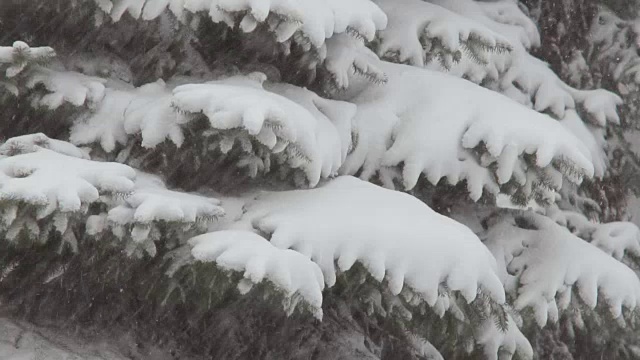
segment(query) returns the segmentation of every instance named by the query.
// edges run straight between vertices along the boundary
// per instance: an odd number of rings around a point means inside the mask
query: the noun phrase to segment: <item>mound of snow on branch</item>
[[[239,288],[242,293],[248,292],[253,285],[268,280],[286,295],[285,309],[290,312],[294,310],[300,298],[311,307],[313,313],[317,318],[322,319],[322,291],[324,287],[324,282],[321,270],[316,264],[296,251],[278,248],[265,239],[254,233],[247,231],[225,230],[204,234],[193,238],[188,242],[193,246],[192,254],[196,260],[207,262],[215,262],[218,267],[228,270],[242,272],[246,281],[239,284]]]
[[[173,104],[182,111],[193,113],[202,113],[208,118],[212,129],[223,130],[242,129],[248,135],[273,153],[282,155],[283,161],[293,168],[303,169],[311,186],[315,186],[321,178],[335,174],[342,164],[350,143],[351,118],[355,112],[355,105],[323,99],[307,90],[284,84],[275,84],[268,87],[268,92],[263,85],[266,77],[261,73],[254,73],[247,76],[238,76],[202,84],[179,85],[174,91]]]
[[[0,146],[0,156],[10,156],[18,154],[22,154],[35,152],[42,148],[46,149],[65,155],[78,158],[89,159],[88,152],[67,142],[55,139],[51,139],[42,133],[37,133],[35,134],[30,134],[14,137],[9,139]]]
[[[577,236],[589,242],[617,260],[622,260],[627,256],[640,257],[640,230],[635,223],[619,221],[607,223],[594,223],[582,214],[570,211],[563,211],[553,207],[550,216],[553,220],[566,227]]]
[[[477,336],[476,340],[478,344],[482,346],[483,352],[488,360],[498,360],[500,355],[506,356],[506,358],[511,358],[516,354],[522,359],[533,359],[534,352],[532,346],[520,330],[511,315],[507,315],[507,330],[503,331],[497,327],[492,319],[485,320],[481,326],[476,331]]]
[[[165,232],[171,232],[168,236],[173,243],[179,244],[195,234],[207,232],[207,225],[219,218],[225,216],[225,211],[220,205],[220,200],[195,194],[169,190],[159,177],[141,172],[137,172],[135,187],[130,195],[122,199],[117,199],[108,203],[110,210],[106,213],[89,216],[86,222],[87,233],[92,236],[96,236],[108,230],[120,239],[132,239],[127,244],[127,250],[130,255],[141,249],[152,257],[156,255],[157,251],[155,244],[163,235],[158,226],[160,222],[166,225]]]
[[[125,204],[112,209],[110,213],[114,216],[110,219],[122,225],[131,223],[146,224],[157,221],[188,223],[205,222],[225,215],[224,211],[220,206],[219,200],[198,195],[169,190],[165,186],[161,179],[155,176],[138,172],[133,193],[124,200]]]
[[[72,228],[67,225],[76,213],[86,212],[89,205],[97,201],[104,195],[109,198],[116,194],[126,194],[132,191],[134,186],[135,171],[128,166],[116,163],[90,161],[86,153],[70,144],[61,141],[49,139],[44,134],[31,134],[10,139],[0,147],[0,231],[4,238],[13,241],[19,236],[24,228],[32,238],[44,243],[48,241],[50,232],[54,230],[62,234],[63,244],[69,244],[73,250],[77,251],[77,240]]]
[[[622,102],[617,95],[601,89],[583,91],[572,88],[559,79],[547,64],[529,54],[529,49],[540,45],[540,36],[536,24],[512,1],[505,0],[490,2],[467,0],[452,1],[436,0],[425,2],[418,0],[379,0],[380,6],[388,13],[389,26],[380,33],[378,54],[395,62],[405,63],[437,70],[445,70],[452,75],[465,78],[479,84],[484,84],[537,111],[553,114],[558,119],[564,118],[566,110],[577,109],[583,110],[588,120],[603,127],[608,122],[619,123],[616,109]]]
[[[96,109],[76,120],[71,130],[70,141],[76,144],[87,144],[98,142],[105,151],[110,152],[114,150],[117,144],[126,145],[129,135],[141,134],[143,147],[152,148],[166,139],[170,140],[178,146],[182,144],[184,137],[179,125],[186,121],[180,114],[175,112],[172,107],[172,94],[163,81],[160,80],[154,83],[147,84],[135,89],[131,88],[118,89],[110,88],[106,90],[104,98]]]
[[[422,1],[412,0],[379,0],[380,5],[387,15],[389,20],[389,26],[379,34],[378,55],[386,57],[392,57],[400,62],[422,67],[427,65],[427,56],[440,46],[445,53],[441,56],[451,56],[455,53],[469,52],[470,56],[478,56],[495,51],[511,51],[511,46],[509,40],[486,27],[482,24],[437,5]],[[461,58],[455,59],[451,58],[447,63],[451,64]]]
[[[422,173],[435,185],[443,176],[453,185],[465,179],[472,199],[477,200],[485,188],[496,194],[499,186],[514,178],[521,186],[531,182],[528,173],[529,165],[521,158],[525,154],[535,154],[535,167],[557,172],[550,166],[554,160],[568,163],[578,173],[577,177],[565,172],[569,179],[580,182],[580,175],[592,176],[594,172],[590,151],[581,141],[550,117],[530,110],[501,95],[463,80],[438,72],[384,62],[379,62],[389,79],[386,85],[365,84],[360,91],[354,90],[345,97],[359,106],[355,121],[357,143],[340,172],[353,175],[361,170],[360,178],[367,179],[391,166],[403,165],[402,180],[406,189],[413,189]],[[479,160],[471,150],[483,144],[485,152]],[[496,164],[495,177],[487,167],[492,164]],[[561,186],[561,179],[555,186]]]
[[[372,276],[379,281],[387,280],[393,294],[399,294],[405,285],[418,294],[432,307],[439,298],[438,288],[443,282],[452,290],[461,292],[467,301],[475,300],[479,288],[499,303],[504,303],[504,292],[496,271],[496,261],[469,228],[436,213],[423,203],[409,195],[385,189],[349,176],[339,177],[316,189],[267,193],[248,206],[244,220],[250,221],[257,230],[270,235],[271,244],[282,249],[293,249],[307,256],[321,267],[327,285],[332,286],[336,280],[335,262],[340,271],[347,271],[357,262],[362,263]]]
[[[575,290],[582,301],[593,310],[598,303],[605,302],[615,319],[621,316],[623,306],[631,310],[635,309],[640,299],[640,280],[631,269],[591,244],[577,237],[551,219],[531,213],[525,213],[524,218],[534,229],[519,228],[507,221],[498,224],[488,234],[486,244],[496,256],[502,256],[509,272],[517,279],[517,296],[514,304],[517,309],[532,308],[538,324],[543,327],[548,321],[558,321],[559,311],[566,310],[572,302],[572,294]]]
[[[118,193],[126,194],[131,192],[134,187],[135,171],[128,166],[116,163],[98,162],[80,158],[64,155],[48,149],[41,148],[33,152],[6,157],[0,157],[0,201],[7,201],[45,207],[47,216],[56,209],[65,212],[71,212],[80,210],[82,204],[88,204],[97,200],[101,194]]]
[[[376,64],[377,59],[371,59],[365,48],[365,43],[360,39],[344,34],[339,34],[326,41],[327,51],[324,66],[331,76],[332,84],[338,89],[343,90],[348,88],[350,83],[350,77],[354,75],[364,76],[367,80],[380,84],[387,82],[386,75]]]
[[[200,84],[187,84],[171,89],[161,80],[137,88],[107,89],[103,100],[95,109],[76,120],[71,130],[70,140],[76,144],[88,144],[98,142],[106,152],[115,151],[117,144],[126,145],[131,135],[140,134],[142,147],[153,148],[167,139],[179,147],[185,142],[183,128],[200,115],[204,115],[209,121],[211,131],[202,132],[203,137],[218,135],[216,146],[207,149],[219,148],[224,155],[237,144],[250,155],[249,160],[263,162],[258,167],[268,173],[272,154],[279,163],[303,171],[310,185],[315,186],[320,179],[335,175],[345,159],[351,144],[351,122],[357,108],[352,104],[322,98],[308,90],[285,84],[263,84],[267,77],[261,73],[252,73],[245,76],[236,76]],[[253,177],[258,173],[254,166]],[[238,166],[244,165],[240,160]]]
[[[43,67],[39,67],[31,72],[26,84],[29,89],[35,88],[38,84],[45,87],[48,93],[34,101],[34,105],[45,106],[51,109],[56,109],[66,102],[76,106],[81,106],[86,105],[92,107],[99,103],[103,98],[105,94],[105,86],[106,80],[101,78],[88,76],[75,72],[59,71],[48,69]]]
[[[4,75],[8,78],[12,78],[18,75],[31,64],[37,64],[41,62],[45,62],[56,56],[55,51],[49,47],[37,47],[33,48],[24,42],[20,41],[15,41],[11,47],[5,46],[0,46],[0,64],[4,65],[8,64]]]
[[[303,44],[309,43],[316,48],[322,48],[325,40],[336,34],[348,32],[371,41],[378,30],[385,29],[387,21],[386,16],[379,7],[369,0],[298,0],[294,1],[278,0],[255,1],[251,0],[122,0],[114,2],[110,0],[94,0],[104,12],[110,15],[111,19],[116,23],[127,12],[134,18],[153,19],[159,16],[167,8],[180,18],[186,10],[193,13],[206,12],[213,21],[225,23],[232,28],[238,25],[244,32],[253,32],[261,22],[267,24],[279,42],[285,42],[296,36]]]

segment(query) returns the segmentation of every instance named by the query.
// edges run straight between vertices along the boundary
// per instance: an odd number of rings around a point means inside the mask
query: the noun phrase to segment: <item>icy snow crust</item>
[[[474,300],[480,288],[500,304],[505,301],[502,285],[496,273],[495,259],[474,234],[466,227],[434,212],[424,204],[410,195],[385,189],[352,177],[347,176],[337,178],[316,189],[268,193],[261,196],[253,203],[247,206],[248,211],[243,220],[250,221],[257,230],[269,234],[271,243],[281,249],[293,249],[308,257],[320,266],[327,285],[332,286],[336,279],[335,261],[340,271],[348,271],[356,261],[361,262],[377,281],[387,280],[392,294],[399,294],[405,285],[417,293],[432,307],[436,304],[440,284],[445,283],[451,290],[460,291],[468,302]]]

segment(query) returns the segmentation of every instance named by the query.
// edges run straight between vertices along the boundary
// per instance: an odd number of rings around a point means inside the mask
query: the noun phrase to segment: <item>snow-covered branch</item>
[[[539,325],[544,326],[548,321],[557,322],[561,311],[567,310],[572,304],[572,299],[576,296],[593,310],[598,304],[606,304],[614,318],[620,317],[624,306],[627,310],[635,310],[640,298],[640,281],[634,272],[625,265],[594,246],[600,243],[601,246],[609,241],[601,236],[596,243],[590,244],[574,235],[566,228],[543,216],[527,213],[519,220],[528,223],[527,228],[518,227],[508,219],[492,228],[485,243],[496,256],[503,256],[508,272],[517,279],[515,307],[519,310],[531,308]],[[605,226],[599,231],[607,231]]]
[[[393,61],[434,69],[444,69],[450,74],[462,77],[500,92],[540,112],[549,113],[559,119],[563,119],[567,110],[578,109],[588,120],[603,127],[607,122],[618,123],[617,106],[621,105],[621,99],[613,93],[602,90],[579,91],[564,83],[545,63],[529,54],[527,50],[540,44],[540,36],[536,26],[520,9],[515,2],[503,0],[494,2],[433,0],[428,2],[416,0],[403,0],[399,7],[396,1],[381,0],[381,6],[389,15],[389,25],[379,36],[378,54]]]
[[[196,260],[204,262],[213,262],[222,269],[243,273],[244,281],[238,284],[238,288],[243,294],[248,292],[254,284],[258,284],[264,281],[268,281],[275,285],[277,290],[281,291],[286,295],[283,304],[287,313],[293,312],[301,299],[309,306],[315,317],[322,319],[322,292],[324,288],[324,282],[321,270],[317,264],[296,251],[278,248],[265,239],[254,233],[247,231],[228,230],[204,234],[191,239],[189,243],[193,246],[192,255]]]
[[[177,244],[186,241],[189,235],[207,232],[207,226],[225,214],[219,200],[200,195],[181,192],[167,189],[160,178],[140,172],[139,171],[136,177],[135,186],[131,194],[124,199],[113,202],[112,208],[106,213],[89,217],[87,221],[87,230],[90,235],[97,235],[108,229],[119,238],[132,240],[126,244],[130,254],[140,248],[153,257],[157,252],[155,242],[161,240],[162,234],[158,226],[163,223],[174,231],[170,236],[172,241]]]
[[[177,16],[182,17],[186,10],[191,13],[206,12],[214,22],[226,23],[231,28],[238,26],[245,32],[252,32],[261,24],[265,24],[275,36],[278,42],[285,42],[291,39],[308,48],[312,47],[318,50],[322,48],[326,39],[331,38],[335,34],[348,33],[373,41],[376,31],[386,28],[387,18],[381,9],[369,0],[301,0],[293,2],[282,0],[261,1],[237,0],[127,0],[113,2],[109,0],[94,0],[104,12],[110,15],[111,19],[116,23],[126,13],[137,19],[151,20],[159,16],[167,8]]]
[[[384,189],[352,177],[339,177],[316,189],[266,193],[247,206],[248,211],[243,220],[251,223],[256,230],[269,235],[272,245],[282,249],[293,249],[307,256],[320,266],[327,285],[331,286],[336,282],[336,271],[345,272],[357,262],[362,263],[376,281],[386,281],[392,294],[399,294],[406,285],[432,307],[438,301],[440,284],[445,283],[450,290],[459,291],[469,302],[475,299],[479,290],[484,292],[499,303],[505,302],[502,286],[496,274],[495,260],[479,240],[468,228],[436,213],[418,200],[406,194]]]
[[[395,61],[423,67],[432,60],[436,60],[449,69],[464,56],[469,57],[480,64],[485,65],[489,62],[487,55],[493,52],[509,52],[512,47],[507,39],[483,25],[435,4],[417,0],[379,0],[378,2],[389,18],[389,26],[379,34],[379,44],[376,50],[381,57],[393,59]]]
[[[551,177],[555,179],[551,186],[557,189],[562,185],[562,173],[572,181],[579,182],[582,176],[593,176],[594,168],[588,148],[555,120],[526,108],[499,94],[445,74],[403,65],[381,62],[380,66],[389,76],[389,82],[383,86],[365,84],[360,91],[345,97],[359,106],[355,121],[358,141],[341,170],[345,174],[360,174],[361,178],[368,179],[388,166],[403,165],[402,178],[405,189],[412,189],[423,172],[433,185],[445,176],[452,185],[465,180],[472,198],[477,200],[485,189],[497,194],[500,186],[513,180],[528,191],[527,197],[531,196],[532,182],[549,182],[544,178]],[[524,160],[529,154],[536,159],[532,162]],[[481,148],[479,156],[473,153]],[[547,174],[538,174],[541,169]]]
[[[302,170],[311,186],[315,186],[320,179],[335,174],[343,162],[350,144],[351,119],[356,108],[351,104],[323,99],[308,90],[284,84],[274,84],[264,87],[262,82],[266,79],[262,73],[254,73],[247,76],[242,76],[201,84],[180,86],[175,89],[173,103],[179,110],[190,113],[202,113],[208,118],[211,128],[219,131],[223,138],[220,144],[222,152],[228,152],[237,139],[233,138],[225,140],[225,130],[239,130],[253,142],[266,148],[271,154],[275,154],[277,162],[286,164],[292,168]],[[251,152],[252,147],[245,152]]]

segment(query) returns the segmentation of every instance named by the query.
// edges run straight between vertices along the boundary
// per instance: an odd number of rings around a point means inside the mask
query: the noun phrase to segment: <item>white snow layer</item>
[[[274,153],[282,153],[286,162],[293,168],[301,168],[305,173],[311,186],[315,186],[321,177],[325,178],[336,173],[344,160],[350,143],[351,118],[355,112],[355,105],[323,99],[308,90],[284,84],[274,84],[268,87],[269,92],[262,86],[266,76],[261,73],[253,73],[246,76],[237,76],[222,80],[199,84],[179,85],[174,91],[173,104],[182,111],[193,113],[203,113],[209,120],[212,128],[222,130],[241,128],[249,135]]]
[[[503,331],[497,327],[492,319],[485,320],[480,328],[476,330],[476,342],[481,345],[485,356],[489,360],[496,360],[504,358],[509,359],[518,354],[520,359],[533,359],[534,352],[532,346],[519,329],[516,323],[513,319],[511,315],[507,314],[507,330]]]
[[[607,140],[605,139],[606,129],[589,124],[582,121],[575,110],[568,110],[563,119],[558,122],[580,140],[588,148],[591,155],[591,159],[594,166],[594,175],[597,177],[603,177],[608,166],[609,162],[605,149],[607,145]]]
[[[519,310],[531,307],[539,325],[544,326],[548,320],[554,322],[558,320],[559,312],[568,308],[572,301],[572,294],[575,290],[580,299],[593,309],[599,303],[605,302],[615,319],[621,316],[623,306],[631,310],[635,309],[640,299],[640,281],[634,272],[625,265],[594,246],[572,234],[566,229],[548,218],[530,213],[526,213],[524,218],[536,228],[532,230],[519,228],[506,220],[490,230],[485,243],[497,258],[503,259],[509,273],[517,279],[517,294],[514,306]],[[599,236],[600,241],[610,241],[605,237]],[[606,227],[600,231],[611,230]]]
[[[105,86],[106,80],[101,78],[88,76],[75,72],[56,71],[38,66],[30,76],[26,84],[27,88],[33,88],[37,85],[42,85],[50,92],[38,99],[35,105],[45,106],[51,109],[56,109],[65,102],[67,102],[75,106],[80,106],[85,105],[92,106],[100,102],[103,98],[105,94]]]
[[[37,65],[53,59],[56,55],[53,49],[46,47],[33,48],[21,41],[15,41],[12,47],[0,47],[0,65],[8,64],[4,75],[9,80],[19,75],[25,78],[24,84],[28,89],[32,89],[39,85],[45,88],[48,93],[41,95],[34,95],[31,100],[34,106],[45,106],[51,109],[56,109],[65,102],[70,103],[75,106],[92,105],[100,101],[104,95],[106,79],[86,76],[79,73],[53,70]],[[19,96],[19,90],[15,83],[1,78],[0,83],[15,95]]]
[[[495,259],[469,228],[436,213],[423,203],[410,195],[382,188],[349,176],[339,177],[316,189],[266,193],[247,206],[247,213],[243,219],[250,222],[260,232],[270,234],[271,244],[282,249],[293,249],[308,257],[320,266],[327,285],[332,286],[336,279],[335,262],[341,272],[349,270],[356,261],[361,262],[374,278],[379,281],[387,280],[389,287],[393,294],[399,294],[405,284],[419,295],[432,307],[437,303],[439,285],[444,282],[451,290],[460,291],[467,301],[472,301],[480,288],[498,302],[503,303],[505,299],[502,285],[497,275]]]
[[[105,201],[109,208],[108,212],[90,216],[86,219],[86,228],[87,234],[94,236],[102,233],[107,230],[120,239],[127,239],[126,250],[129,255],[141,255],[140,249],[152,257],[158,253],[155,242],[161,238],[161,232],[157,226],[159,222],[165,223],[171,232],[170,240],[177,244],[183,244],[189,237],[206,232],[209,224],[221,217],[225,217],[225,211],[220,205],[219,200],[194,193],[187,193],[168,189],[159,177],[137,171],[134,189],[127,197],[110,201]]]
[[[198,222],[206,223],[224,215],[224,210],[219,206],[221,201],[199,195],[175,191],[167,189],[161,179],[155,176],[138,172],[132,193],[124,199],[122,204],[111,209],[108,214],[108,220],[119,225],[125,225],[134,224],[139,227],[148,227],[151,223],[161,221],[171,223],[194,224]],[[134,229],[134,231],[143,231],[140,229]],[[145,240],[140,237],[140,241]]]
[[[192,254],[196,260],[207,262],[215,262],[217,266],[223,269],[242,272],[250,284],[240,283],[238,288],[245,294],[252,285],[268,280],[286,295],[289,304],[285,304],[285,308],[289,311],[293,311],[298,301],[297,296],[301,297],[311,308],[313,313],[317,318],[322,319],[322,291],[324,287],[324,282],[321,270],[315,263],[296,251],[278,248],[265,239],[254,233],[248,231],[230,230],[225,230],[201,235],[191,239],[189,243],[193,246]]]
[[[172,110],[172,93],[161,79],[156,82],[144,85],[138,88],[120,89],[107,88],[104,98],[95,111],[90,112],[75,122],[71,130],[70,140],[75,144],[89,144],[97,141],[105,151],[110,152],[114,150],[117,144],[126,144],[129,135],[140,134],[142,138],[142,146],[152,148],[167,139],[179,146],[183,143],[183,134],[179,125],[186,121],[180,114]]]
[[[98,141],[106,151],[113,151],[117,144],[126,144],[130,134],[141,134],[143,147],[153,147],[168,138],[180,147],[184,138],[181,126],[193,119],[192,114],[203,114],[208,118],[212,128],[221,131],[245,131],[247,138],[263,145],[283,164],[303,170],[311,186],[336,173],[353,174],[362,169],[361,178],[368,179],[377,173],[388,187],[397,176],[391,167],[403,164],[403,180],[406,188],[413,188],[422,172],[434,183],[444,176],[453,184],[466,179],[472,199],[479,199],[484,187],[497,194],[499,185],[514,178],[523,186],[527,181],[527,168],[521,158],[523,153],[536,154],[538,167],[546,167],[554,160],[567,160],[587,176],[593,176],[595,163],[598,176],[604,172],[605,163],[597,140],[582,142],[552,119],[526,109],[499,95],[464,81],[437,72],[382,62],[364,48],[353,48],[348,58],[379,74],[386,73],[387,84],[365,82],[364,91],[361,78],[346,93],[345,98],[359,106],[355,126],[357,143],[351,144],[352,119],[357,107],[352,104],[324,99],[305,89],[283,84],[264,84],[265,77],[261,72],[200,84],[181,85],[171,91],[161,80],[135,89],[107,89],[103,101],[96,109],[74,123],[70,138],[74,144],[86,144]],[[482,142],[489,154],[479,161],[468,151]],[[237,139],[231,136],[220,148],[224,153],[232,148]],[[497,183],[487,166],[497,162]],[[466,102],[464,106],[454,105],[456,98]],[[347,157],[347,152],[353,144],[355,150]]]
[[[109,0],[93,0],[116,22],[127,12],[136,19],[141,17],[146,20],[150,20],[160,15],[168,7],[176,16],[181,17],[185,9],[191,12],[207,12],[214,22],[223,22],[234,28],[237,23],[244,32],[254,31],[259,24],[266,23],[279,42],[284,42],[298,34],[316,48],[321,48],[326,40],[335,34],[354,32],[370,41],[374,38],[376,31],[386,28],[387,19],[385,14],[370,0],[266,0],[262,1],[248,0],[124,0],[113,2]]]
[[[550,117],[533,111],[499,94],[458,78],[437,72],[404,65],[379,62],[389,79],[387,85],[365,84],[358,90],[356,85],[344,96],[359,107],[355,123],[358,142],[340,172],[353,175],[361,170],[361,179],[368,179],[378,172],[384,182],[385,167],[403,164],[402,180],[406,189],[413,189],[422,172],[434,185],[444,176],[452,185],[466,179],[472,199],[479,199],[484,187],[494,193],[498,193],[498,184],[504,184],[513,178],[525,186],[527,167],[521,156],[525,154],[535,154],[537,168],[549,167],[553,160],[566,160],[587,176],[595,174],[590,152],[585,144]],[[488,155],[483,157],[481,165],[470,150],[483,143]],[[497,163],[497,181],[486,166]]]
[[[636,257],[640,257],[640,230],[635,224],[628,222],[610,222],[612,223],[598,224],[591,235],[591,243],[606,253],[619,260],[628,254],[632,255]]]
[[[97,200],[101,194],[128,193],[132,191],[134,187],[135,171],[128,166],[116,163],[98,162],[65,155],[45,148],[41,148],[33,152],[6,157],[0,157],[0,201],[20,202],[45,208],[39,217],[47,216],[56,210],[64,212],[71,212],[80,210],[82,204],[88,204]]]
[[[522,11],[515,2],[507,0],[491,2],[481,2],[470,0],[447,1],[443,0],[432,0],[425,2],[418,0],[377,0],[388,15],[389,26],[380,33],[379,55],[401,62],[442,70],[439,62],[425,64],[426,55],[433,55],[435,41],[449,51],[461,51],[462,57],[457,63],[448,53],[443,60],[450,74],[468,79],[478,84],[486,80],[492,80],[494,89],[540,112],[548,112],[560,119],[564,118],[566,110],[580,108],[586,112],[588,120],[603,126],[608,121],[615,123],[619,121],[615,108],[621,104],[621,99],[615,94],[602,90],[579,91],[568,86],[543,62],[528,53],[530,47],[540,45],[540,36],[536,26]]]
[[[38,133],[14,137],[9,139],[0,145],[0,156],[4,155],[5,156],[35,152],[42,148],[51,150],[58,153],[76,158],[89,159],[88,151],[77,147],[67,142],[55,139],[51,139],[42,133]]]
[[[377,0],[382,9],[388,16],[389,26],[379,34],[379,42],[378,53],[381,57],[389,53],[394,54],[400,62],[418,66],[425,66],[425,55],[430,49],[425,49],[425,37],[432,41],[436,38],[447,51],[452,52],[465,50],[463,44],[470,40],[479,42],[489,48],[511,49],[509,40],[472,19],[459,15],[440,6],[423,1],[411,0]],[[488,51],[481,48],[482,52]]]
[[[386,75],[376,64],[378,59],[372,60],[365,50],[365,44],[361,39],[345,34],[340,34],[331,38],[326,41],[327,53],[324,62],[324,66],[331,75],[334,85],[339,89],[347,89],[349,86],[349,80],[351,76],[356,75],[364,76],[369,80],[376,83],[383,83],[387,82]]]
[[[96,110],[75,121],[70,137],[71,141],[76,144],[99,142],[104,150],[108,152],[115,150],[117,144],[126,145],[130,135],[140,134],[143,147],[153,148],[167,139],[179,146],[184,142],[184,135],[181,127],[193,120],[198,113],[208,117],[211,128],[223,133],[227,131],[229,136],[223,138],[218,145],[223,153],[227,153],[239,140],[245,152],[252,152],[251,141],[255,140],[276,155],[276,159],[292,168],[299,168],[304,171],[310,184],[314,187],[320,179],[336,174],[344,161],[351,143],[351,119],[355,116],[356,106],[345,102],[324,99],[305,89],[285,84],[263,84],[266,78],[263,73],[252,73],[245,76],[236,76],[206,83],[181,85],[172,90],[161,80],[137,88],[107,89],[103,100]],[[244,137],[239,139],[238,130],[244,130]]]
[[[43,61],[55,57],[55,51],[49,47],[37,47],[33,48],[24,42],[20,41],[15,41],[11,47],[0,46],[0,64],[10,64],[5,71],[5,76],[8,78],[13,78],[19,74],[31,63],[39,61]]]
[[[625,222],[619,221],[607,223],[595,223],[586,218],[583,214],[570,211],[563,211],[558,209],[557,205],[553,205],[550,209],[548,216],[556,222],[568,228],[579,237],[589,242],[617,260],[622,260],[628,255],[640,257],[640,230],[637,225],[631,222]]]
[[[507,57],[507,64],[501,66],[505,72],[500,81],[500,91],[516,100],[522,101],[522,95],[526,97],[525,103],[529,103],[537,111],[550,112],[560,119],[565,118],[565,110],[581,108],[585,111],[588,120],[604,126],[606,121],[618,124],[619,120],[616,109],[622,102],[621,98],[610,92],[601,89],[583,91],[572,88],[560,80],[547,64],[529,54],[527,50],[531,47],[540,46],[540,36],[536,26],[530,18],[521,11],[516,2],[505,0],[493,2],[477,2],[469,0],[451,2],[442,0],[432,1],[484,24],[488,27],[510,39],[515,51],[502,55]],[[524,89],[524,94],[520,89]]]

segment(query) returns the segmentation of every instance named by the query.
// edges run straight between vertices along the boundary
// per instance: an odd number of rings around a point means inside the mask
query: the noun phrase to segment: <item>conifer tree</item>
[[[0,300],[11,316],[87,331],[97,328],[129,332],[139,343],[152,344],[180,358],[350,359],[533,358],[584,357],[597,352],[611,358],[638,358],[636,334],[640,296],[640,230],[630,220],[626,199],[640,193],[628,179],[640,165],[637,151],[638,31],[635,21],[617,16],[628,4],[588,2],[437,0],[4,0],[0,6],[0,219]],[[20,355],[17,343],[8,356]]]

